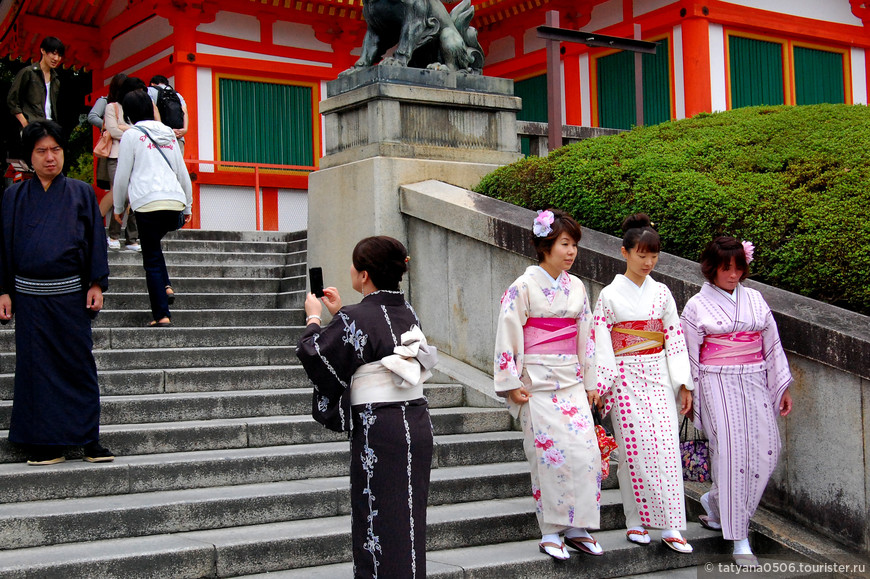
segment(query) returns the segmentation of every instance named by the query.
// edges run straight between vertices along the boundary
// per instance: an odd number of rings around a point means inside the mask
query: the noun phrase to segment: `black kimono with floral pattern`
[[[432,427],[425,398],[403,402],[369,403],[350,407],[352,534],[355,577],[426,577],[425,535],[427,502],[433,443]],[[308,325],[297,347],[297,354],[316,390],[348,390],[354,372],[362,365],[380,360],[392,354],[403,333],[420,324],[416,314],[401,292],[381,290],[368,295],[358,304],[341,308],[330,324],[322,328],[316,324]]]

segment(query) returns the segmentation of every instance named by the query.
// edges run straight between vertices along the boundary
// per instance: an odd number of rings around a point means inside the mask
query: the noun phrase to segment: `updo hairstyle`
[[[352,253],[352,263],[357,272],[366,271],[375,287],[380,290],[398,290],[403,275],[407,270],[407,251],[403,244],[394,238],[386,236],[374,236],[365,238],[358,242]]]
[[[566,233],[578,244],[581,239],[581,227],[567,212],[552,208],[547,210],[552,212],[554,216],[554,220],[551,226],[551,231],[546,237],[538,237],[533,235],[533,242],[539,263],[543,262],[546,254],[550,252],[556,240],[560,237],[563,232]]]
[[[720,266],[730,264],[731,258],[735,258],[736,268],[742,272],[740,281],[745,280],[748,275],[748,267],[745,250],[741,242],[732,236],[718,236],[706,246],[701,255],[701,271],[706,279],[713,285]]]
[[[627,216],[622,223],[622,230],[624,233],[622,245],[627,252],[635,249],[640,252],[649,253],[660,253],[660,249],[661,241],[658,232],[653,229],[651,221],[648,215],[644,213],[638,213]]]

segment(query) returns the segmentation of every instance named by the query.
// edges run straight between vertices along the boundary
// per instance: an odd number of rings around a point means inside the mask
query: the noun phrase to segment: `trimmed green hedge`
[[[616,136],[592,138],[560,149],[545,158],[531,157],[501,168],[482,179],[476,191],[534,210],[552,206],[567,210],[585,227],[621,236],[620,224],[626,214],[642,211],[650,215],[663,239],[663,250],[697,261],[702,248],[715,234],[731,234],[756,244],[753,279],[870,315],[870,108],[859,105],[817,105],[796,107],[750,107],[646,127],[639,127]]]

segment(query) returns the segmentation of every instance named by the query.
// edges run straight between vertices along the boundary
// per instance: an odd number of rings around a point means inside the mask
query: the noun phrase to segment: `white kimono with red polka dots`
[[[501,300],[495,347],[494,380],[496,392],[504,397],[508,391],[524,386],[531,394],[530,401],[519,406],[506,399],[511,414],[520,420],[524,436],[524,449],[531,468],[532,495],[536,502],[536,513],[542,534],[557,533],[571,527],[598,529],[601,475],[601,458],[585,389],[594,390],[594,344],[591,338],[591,309],[583,282],[563,271],[555,281],[539,266],[531,266],[507,290]],[[577,351],[569,354],[525,354],[523,327],[530,317],[575,318],[577,329]]]
[[[605,403],[605,412],[611,412],[614,434],[619,446],[618,477],[627,526],[683,530],[686,526],[682,467],[679,449],[679,424],[676,401],[681,385],[692,388],[690,363],[676,305],[669,288],[647,276],[640,288],[623,275],[617,275],[613,282],[601,291],[594,313],[595,362],[598,389]],[[655,354],[615,356],[611,341],[611,329],[617,322],[663,319],[665,338],[663,351]]]

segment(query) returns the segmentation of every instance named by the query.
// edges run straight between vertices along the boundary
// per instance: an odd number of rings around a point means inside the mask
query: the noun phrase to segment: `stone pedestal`
[[[342,77],[327,84],[327,98],[319,104],[325,127],[326,154],[320,161],[320,169],[309,177],[308,265],[323,267],[325,285],[338,287],[344,303],[355,303],[359,298],[350,288],[349,271],[353,246],[362,238],[373,235],[390,235],[408,244],[397,190],[401,185],[432,179],[467,188],[473,187],[486,174],[521,157],[517,147],[516,113],[520,108],[520,99],[513,95],[513,84],[511,80],[418,69],[376,66]]]

